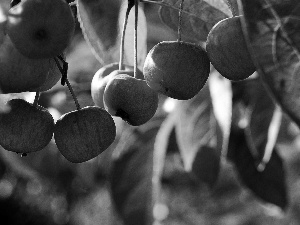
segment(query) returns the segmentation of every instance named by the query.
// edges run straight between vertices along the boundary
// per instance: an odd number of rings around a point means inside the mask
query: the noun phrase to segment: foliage
[[[188,41],[204,47],[209,32],[218,21],[236,15],[242,15],[242,28],[252,60],[257,70],[251,77],[242,81],[234,82],[224,78],[212,65],[208,81],[201,91],[192,99],[180,101],[159,94],[159,106],[153,118],[145,124],[135,127],[129,125],[119,118],[113,117],[117,128],[116,138],[112,145],[97,157],[81,164],[70,163],[60,154],[53,140],[41,151],[28,154],[27,158],[0,148],[0,203],[1,215],[13,224],[115,224],[119,225],[184,224],[300,224],[299,211],[300,196],[299,187],[300,156],[299,151],[299,98],[298,78],[300,70],[299,10],[300,4],[297,0],[278,1],[266,0],[184,0],[181,22],[182,41]],[[76,30],[72,42],[64,54],[69,65],[68,76],[81,107],[94,105],[90,90],[91,78],[100,67],[120,60],[123,24],[128,2],[119,0],[79,0],[69,2],[76,16]],[[148,50],[161,41],[178,39],[180,0],[139,0],[138,22],[135,18],[134,6],[130,12],[124,40],[124,63],[142,69]],[[76,110],[69,90],[58,82],[52,89],[41,93],[39,104],[49,110],[55,120],[65,113]],[[23,98],[32,102],[35,96],[30,92],[1,94],[0,100],[3,111],[3,103],[12,98]],[[0,2],[0,31],[4,23],[9,1]]]

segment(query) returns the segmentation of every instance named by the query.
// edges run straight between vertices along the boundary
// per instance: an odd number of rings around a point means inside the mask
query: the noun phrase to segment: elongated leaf
[[[286,208],[288,203],[286,186],[285,183],[285,175],[284,168],[282,160],[275,150],[273,152],[269,162],[266,167],[264,171],[258,171],[255,164],[255,160],[253,157],[247,144],[246,136],[244,130],[236,127],[233,127],[230,138],[228,154],[229,159],[234,163],[237,169],[239,175],[242,181],[253,193],[264,201],[274,204],[284,209]]]
[[[0,3],[0,46],[3,43],[5,34],[5,28],[7,19],[7,15],[9,8],[9,1],[4,1],[2,0]]]
[[[137,57],[138,61],[137,64],[138,68],[142,70],[145,58],[146,58],[147,52],[147,28],[146,17],[142,6],[139,5],[138,15],[137,38]],[[124,51],[125,55],[124,59],[126,64],[134,66],[134,46],[135,24],[135,7],[133,7],[129,14],[127,28],[126,30]],[[122,4],[122,8],[119,21],[120,25],[118,26],[122,27],[123,19],[125,15],[126,9],[125,4]]]
[[[209,146],[215,148],[217,147],[217,137],[216,133],[217,127],[217,123],[215,118],[213,112],[212,104],[209,92],[208,85],[206,85],[195,97],[190,100],[184,101],[180,101],[176,107],[176,135],[178,142],[179,149],[183,159],[184,166],[186,171],[190,171],[195,157],[198,150],[201,146]],[[221,149],[218,149],[220,154]]]
[[[208,34],[211,29],[217,22],[230,16],[231,16],[231,12],[228,6],[221,0],[185,0],[184,3],[182,17],[182,34],[190,39],[192,39],[197,42],[205,42]],[[180,7],[181,0],[163,0],[163,3],[169,7],[164,6],[160,7],[159,13],[162,21],[168,26],[176,32],[178,28],[178,11]]]
[[[107,64],[116,61],[118,61],[119,57],[119,13],[121,9],[121,0],[77,0],[77,6],[78,18],[85,38],[92,48],[98,60],[103,64]]]
[[[264,83],[282,107],[299,126],[300,124],[300,102],[299,98],[300,94],[299,84],[300,80],[300,2],[297,0],[280,0],[276,1],[266,0],[240,0],[240,12],[245,15],[242,20],[245,35],[252,58]]]
[[[174,138],[172,135],[173,132],[175,127],[176,118],[172,112],[164,121],[160,127],[156,136],[154,145],[153,164],[153,172],[152,183],[153,191],[152,189],[153,203],[153,207],[154,207],[160,203],[161,189],[161,181],[165,164],[166,155],[168,150],[173,151],[174,150],[169,148],[177,148]],[[154,218],[155,220],[159,218]]]
[[[232,116],[232,99],[233,95],[232,91],[231,82],[227,79],[220,75],[217,70],[213,70],[210,74],[208,83],[211,97],[214,115],[217,121],[219,126],[222,133],[222,141],[221,145],[223,155],[226,156],[227,152],[231,124]]]
[[[114,62],[119,61],[120,55],[121,33],[123,26],[126,11],[128,6],[127,1],[115,0],[78,0],[77,4],[79,21],[85,38],[93,50],[93,52],[101,64],[108,64]],[[138,50],[137,54],[138,58],[138,66],[141,70],[147,51],[147,44],[146,40],[147,34],[147,27],[145,15],[142,7],[139,5],[138,25],[137,36]],[[134,65],[134,34],[135,18],[134,8],[132,8],[129,15],[128,22],[126,30],[124,48],[124,62],[129,65]]]
[[[252,154],[260,168],[263,169],[265,164],[268,163],[274,147],[276,143],[281,123],[282,114],[280,108],[276,106],[274,102],[264,87],[260,78],[256,79],[253,79],[242,81],[234,85],[234,88],[236,92],[234,97],[235,101],[235,105],[238,102],[242,103],[240,110],[244,111],[244,126],[246,134],[247,142]]]
[[[155,136],[159,128],[160,123],[156,123],[152,126],[148,123],[149,127],[137,128],[133,130],[130,128],[123,132],[121,139],[114,153],[110,177],[111,186],[111,194],[116,210],[119,214],[124,222],[125,225],[152,225],[153,221],[152,211],[153,207],[152,179],[153,173],[153,153]]]

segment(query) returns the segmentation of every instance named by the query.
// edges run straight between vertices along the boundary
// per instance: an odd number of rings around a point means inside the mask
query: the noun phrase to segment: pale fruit
[[[18,50],[24,55],[30,58],[46,58],[53,57],[60,54],[68,45],[73,35],[75,26],[75,21],[70,6],[63,0],[23,0],[9,10],[7,26],[7,32]]]
[[[181,100],[186,100],[193,97],[202,89],[208,78],[210,71],[210,63],[205,50],[201,47],[195,44],[185,42],[169,41],[165,41],[159,43],[152,48],[147,55],[143,69],[143,74],[148,85],[153,89],[169,97]]]
[[[130,75],[126,74],[128,71],[124,71],[123,73],[117,74],[110,79],[107,84],[104,93],[104,102],[105,108],[111,115],[115,116],[120,117],[129,124],[133,126],[138,126],[143,124],[150,120],[154,115],[157,109],[158,105],[158,97],[157,93],[148,86],[145,80],[135,78]]]
[[[119,64],[117,63],[112,63],[107,65],[106,65],[98,70],[95,74],[92,80],[91,85],[91,95],[94,102],[96,106],[98,106],[104,108],[103,97],[105,88],[108,82],[111,78],[112,77],[123,72],[125,70],[127,75],[134,76],[134,67],[132,66],[126,65],[124,66],[124,70],[119,70]],[[143,79],[143,74],[138,68],[137,70],[137,78],[142,79]]]
[[[212,64],[219,73],[226,78],[231,80],[236,81],[242,80],[247,78],[254,73],[256,69],[254,65],[248,50],[242,29],[240,20],[241,16],[237,16],[222,20],[215,25],[211,30],[208,35],[206,45],[206,50],[209,58]]]
[[[7,110],[0,113],[0,145],[6,150],[15,152],[20,153],[28,153],[37,151],[41,150],[49,143],[52,138],[54,129],[54,121],[51,115],[48,110],[38,105],[36,106],[22,99],[13,99],[7,102]]]
[[[97,156],[109,147],[115,139],[116,133],[116,127],[113,119],[110,114],[103,109],[95,106],[88,106],[78,110],[69,112],[60,117],[55,124],[54,137],[57,147],[61,154],[69,161],[75,163],[81,163],[89,160]]]
[[[0,88],[2,93],[16,93],[30,91],[35,91],[41,88],[41,92],[47,89],[57,80],[60,73],[56,67],[54,60],[52,58],[48,59],[30,59],[21,54],[14,46],[9,37],[6,35],[3,43],[0,47]],[[49,80],[53,80],[49,86],[44,84]],[[42,88],[43,84],[45,86]]]

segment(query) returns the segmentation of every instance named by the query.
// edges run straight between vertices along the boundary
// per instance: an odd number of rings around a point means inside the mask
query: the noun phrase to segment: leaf
[[[0,46],[3,43],[5,34],[5,30],[7,19],[7,15],[9,8],[9,1],[1,1],[0,4]]]
[[[77,4],[79,21],[85,38],[86,40],[92,48],[94,54],[101,64],[108,64],[114,62],[119,61],[120,55],[121,33],[127,8],[127,1],[115,0],[78,0]],[[141,6],[139,6],[137,36],[137,48],[138,66],[141,70],[147,53],[147,27],[145,14]],[[135,22],[134,15],[134,7],[130,12],[125,35],[124,52],[124,62],[129,65],[134,65],[134,30]]]
[[[204,145],[199,148],[194,159],[192,166],[191,175],[196,178],[203,182],[207,183],[210,187],[213,187],[216,182],[217,181],[220,170],[220,154],[215,150],[217,149]]]
[[[101,64],[108,64],[112,62],[118,61],[119,57],[119,14],[121,7],[121,0],[78,0],[77,3],[78,20],[79,20],[84,36],[86,40],[92,48],[95,55]]]
[[[242,182],[257,196],[266,202],[274,204],[284,209],[287,207],[288,203],[287,192],[285,182],[285,173],[283,164],[282,160],[275,150],[273,152],[269,162],[266,166],[265,170],[261,171],[256,170],[255,161],[253,157],[247,144],[246,136],[244,130],[236,127],[232,127],[231,134],[229,144],[228,157],[235,165]]]
[[[211,29],[217,22],[230,16],[231,16],[231,12],[228,6],[221,0],[185,0],[182,13],[182,35],[197,42],[205,42],[208,34]],[[169,27],[175,31],[179,30],[178,29],[178,17],[181,0],[163,0],[163,3],[165,6],[160,7],[159,12],[162,21]]]
[[[288,115],[300,126],[300,90],[298,86],[300,81],[300,2],[297,0],[281,0],[277,1],[265,0],[240,0],[240,12],[245,15],[242,20],[243,27],[248,46],[254,63],[264,83],[270,92]]]
[[[142,70],[145,58],[146,58],[147,52],[147,26],[146,17],[143,9],[144,8],[139,5],[138,15],[137,36],[137,57],[138,61],[137,64],[138,68]],[[134,41],[135,29],[134,31],[135,25],[135,7],[133,7],[129,14],[128,21],[125,38],[124,55],[124,60],[126,64],[134,66]],[[122,27],[123,21],[123,19],[125,15],[126,9],[126,5],[124,4],[123,3],[122,8],[120,15],[119,26]]]
[[[161,180],[162,178],[165,165],[166,155],[168,150],[171,151],[175,151],[173,150],[177,148],[176,141],[176,136],[172,135],[174,132],[175,124],[176,120],[175,114],[171,113],[167,117],[163,122],[160,127],[156,136],[154,145],[153,164],[153,171],[152,184],[153,192],[152,190],[153,198],[153,207],[154,207],[160,203],[161,191],[162,187],[161,186]],[[158,218],[153,218],[156,219]]]
[[[208,82],[212,103],[214,115],[217,121],[219,126],[222,133],[222,141],[221,145],[223,155],[227,154],[228,143],[229,139],[230,131],[232,116],[232,95],[233,95],[232,91],[231,82],[227,79],[220,75],[218,71],[214,69],[210,74]]]
[[[186,171],[190,171],[195,157],[198,150],[201,146],[209,146],[214,148],[217,147],[217,137],[216,133],[217,125],[216,120],[213,113],[212,103],[210,97],[208,86],[207,84],[195,97],[190,100],[184,101],[179,101],[174,111],[176,114],[176,135],[180,152],[183,159],[184,166]],[[222,149],[216,149],[220,152]]]
[[[260,79],[255,78],[242,81],[234,85],[234,88],[236,92],[234,97],[235,101],[235,105],[237,102],[241,103],[239,110],[243,111],[244,117],[244,122],[243,128],[245,129],[246,137],[247,142],[253,157],[254,157],[259,168],[263,170],[265,165],[269,160],[277,140],[278,134],[280,128],[282,115],[280,108],[276,107],[274,102],[267,92],[262,83]]]
[[[159,128],[160,123],[154,123],[154,126],[150,126],[148,121],[148,129],[143,130],[139,128],[135,130],[128,128],[126,132],[122,134],[121,140],[115,150],[113,157],[112,167],[110,177],[111,196],[117,211],[123,220],[125,225],[152,225],[153,220],[152,211],[153,207],[152,188],[153,164],[153,153],[155,136]]]

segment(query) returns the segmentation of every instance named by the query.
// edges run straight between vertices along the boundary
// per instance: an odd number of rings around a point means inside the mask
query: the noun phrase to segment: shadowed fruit
[[[7,28],[7,32],[17,49],[24,55],[30,58],[46,58],[53,57],[63,52],[63,51],[68,45],[74,32],[75,22],[70,6],[63,0],[24,0],[9,10]]]
[[[151,119],[155,113],[157,109],[158,105],[158,94],[147,85],[146,81],[132,77],[132,76],[127,74],[128,71],[124,71],[120,74],[117,74],[110,79],[106,86],[104,93],[104,105],[107,110],[111,115],[121,117],[125,121],[131,125],[136,126],[142,125]]]
[[[169,97],[181,100],[186,100],[193,97],[202,89],[208,78],[210,71],[210,62],[204,49],[194,44],[185,42],[169,41],[165,41],[157,44],[148,53],[144,64],[143,71],[147,84],[153,89]]]
[[[95,106],[89,106],[81,109],[64,114],[60,119],[58,119],[55,125],[54,136],[55,142],[61,154],[69,161],[75,163],[81,163],[89,160],[97,156],[109,147],[115,139],[116,133],[116,127],[113,119],[109,113],[103,109]]]
[[[13,99],[7,102],[8,110],[0,113],[0,145],[6,150],[15,152],[20,153],[28,153],[38,151],[43,149],[50,141],[53,135],[54,127],[54,121],[50,113],[44,108],[40,106],[35,106],[22,99]]]
[[[109,80],[114,76],[125,71],[127,72],[125,73],[131,76],[134,76],[134,67],[132,66],[126,65],[124,66],[124,70],[119,70],[119,63],[112,63],[107,65],[106,65],[99,69],[95,74],[92,80],[91,85],[91,95],[94,102],[96,106],[98,106],[104,108],[103,97],[105,88]],[[137,73],[137,78],[141,79],[145,79],[143,78],[143,74],[138,68]],[[119,72],[114,72],[117,71]]]
[[[49,89],[59,80],[61,76],[59,71],[53,59],[52,58],[46,59],[30,59],[19,53],[19,52],[14,46],[9,37],[6,35],[3,43],[0,47],[0,88],[2,93],[16,93],[30,91],[38,91],[36,90],[44,91]]]
[[[212,64],[219,73],[226,78],[231,80],[236,81],[242,80],[247,78],[254,73],[256,69],[253,63],[250,55],[248,51],[246,43],[242,29],[240,19],[241,16],[237,16],[222,20],[215,25],[211,30],[208,35],[206,45],[206,50],[209,58]]]

